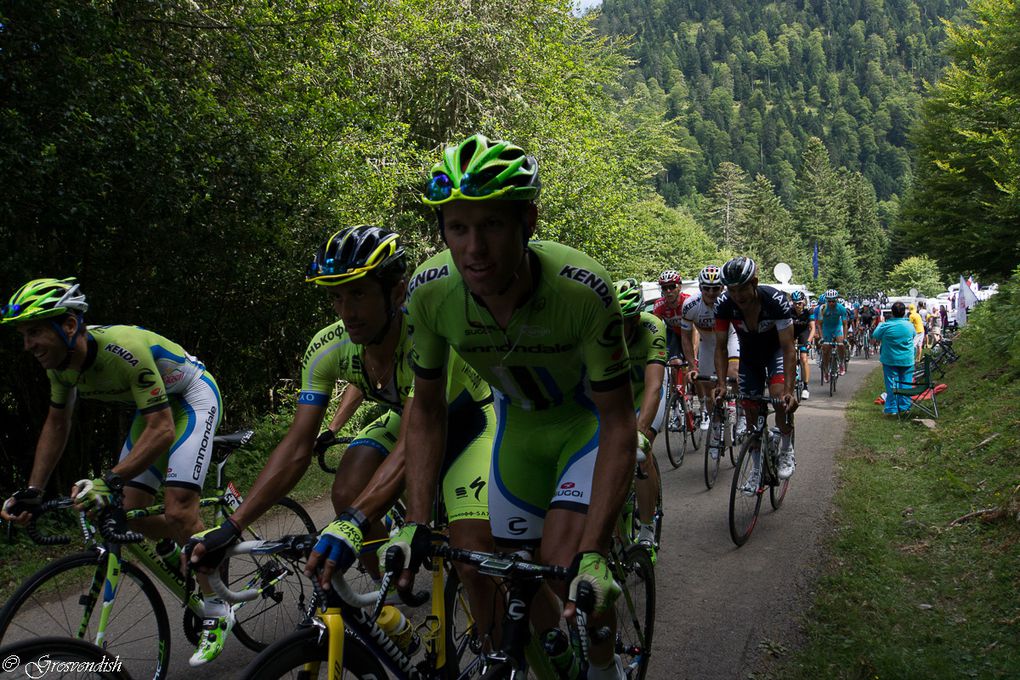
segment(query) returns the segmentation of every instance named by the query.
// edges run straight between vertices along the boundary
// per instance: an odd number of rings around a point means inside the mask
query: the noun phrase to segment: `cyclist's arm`
[[[579,546],[578,552],[598,551],[605,554],[609,544],[609,538],[632,480],[635,463],[635,440],[636,422],[633,410],[633,399],[629,380],[606,391],[592,391],[592,399],[597,407],[599,422],[599,449],[594,468],[591,500]]]
[[[714,367],[717,378],[717,388],[723,391],[726,391],[726,378],[728,374],[728,344],[729,322],[717,322],[715,334],[716,338],[714,357]],[[725,326],[723,330],[719,330],[724,324]]]
[[[424,377],[418,372],[415,377],[414,397],[405,411],[402,426],[409,435],[400,439],[406,441],[406,466],[415,473],[406,477],[407,520],[425,524],[430,521],[443,457],[447,418],[446,383],[446,371],[444,367],[435,378]]]
[[[364,393],[353,384],[348,384],[342,394],[338,408],[328,427],[329,430],[335,434],[346,424],[364,401]]]
[[[694,329],[681,328],[681,342],[683,349],[684,355],[692,368],[696,367],[698,355],[694,350]],[[699,366],[697,370],[701,370]]]
[[[662,363],[648,363],[645,368],[644,393],[637,423],[637,429],[651,439],[652,435],[651,425],[658,409],[660,394],[664,377],[665,367]]]
[[[29,480],[29,486],[42,490],[46,488],[47,483],[63,452],[69,436],[74,406],[73,398],[62,407],[50,406],[49,410],[37,443],[32,470]]]
[[[252,487],[245,496],[244,501],[231,518],[241,530],[255,521],[295,486],[307,469],[312,459],[314,442],[324,415],[324,407],[310,404],[299,404],[288,432],[274,449]]]
[[[164,407],[143,413],[144,428],[137,440],[135,441],[129,454],[112,468],[112,472],[118,474],[122,479],[129,480],[139,475],[170,449],[175,439],[175,427],[170,406],[168,402]]]

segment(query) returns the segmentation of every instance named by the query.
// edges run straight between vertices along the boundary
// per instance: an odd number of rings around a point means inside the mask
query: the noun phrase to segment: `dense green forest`
[[[331,319],[322,294],[302,282],[307,260],[320,241],[341,226],[374,221],[400,230],[416,260],[441,247],[431,214],[417,201],[425,175],[444,144],[476,131],[513,140],[538,156],[543,180],[539,237],[561,240],[602,260],[614,275],[648,278],[669,265],[689,276],[740,251],[757,257],[766,271],[783,259],[812,287],[870,290],[919,278],[944,282],[962,272],[1007,274],[1016,263],[1018,34],[1015,0],[916,2],[609,1],[603,9],[578,18],[568,0],[328,0],[256,1],[0,0],[0,243],[0,296],[37,276],[78,276],[90,298],[89,322],[142,324],[179,342],[209,365],[224,391],[228,426],[256,421],[292,396],[301,352],[311,334]],[[20,480],[47,407],[45,377],[8,328],[0,345],[0,462]],[[89,468],[97,472],[118,445],[118,425],[109,410],[85,403],[58,485]],[[930,255],[911,262],[907,276],[886,277],[905,255]],[[811,251],[819,245],[820,278],[811,279]],[[938,240],[948,222],[956,240]]]

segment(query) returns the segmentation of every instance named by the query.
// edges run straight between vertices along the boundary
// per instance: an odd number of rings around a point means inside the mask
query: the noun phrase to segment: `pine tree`
[[[714,176],[708,193],[706,214],[709,219],[709,234],[723,247],[738,250],[741,239],[738,228],[742,221],[749,190],[746,174],[742,168],[730,162],[724,162],[719,164]]]

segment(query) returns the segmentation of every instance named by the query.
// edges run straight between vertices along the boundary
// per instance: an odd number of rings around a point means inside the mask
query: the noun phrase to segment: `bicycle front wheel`
[[[628,680],[643,680],[647,672],[652,646],[655,612],[655,588],[654,569],[649,552],[640,546],[630,546],[621,557],[614,556],[614,563],[611,567],[615,579],[623,591],[615,603],[617,619],[615,653],[621,656]]]
[[[756,524],[762,498],[762,490],[760,484],[748,485],[760,464],[754,460],[761,442],[759,436],[750,436],[742,446],[732,480],[729,504],[729,527],[731,538],[737,546],[742,546],[749,538]]]
[[[233,631],[239,641],[251,650],[260,651],[274,641],[293,631],[304,618],[307,601],[311,594],[310,583],[301,576],[304,564],[284,559],[277,555],[261,555],[249,554],[230,558],[225,567],[225,580],[233,590],[255,587],[265,588],[260,597],[236,610],[237,620]],[[315,525],[305,509],[294,500],[284,497],[245,531],[242,540],[276,539],[286,535],[317,533]]]
[[[37,639],[40,631],[90,641],[96,640],[102,607],[101,594],[104,585],[109,553],[92,550],[54,560],[25,580],[0,610],[0,642],[4,645]],[[120,579],[110,612],[103,642],[107,651],[121,659],[134,677],[160,680],[166,676],[170,655],[171,632],[166,610],[155,586],[145,573],[129,562],[122,562]]]
[[[130,675],[123,669],[123,662],[96,645],[76,638],[56,637],[35,638],[0,647],[0,658],[5,660],[5,678],[12,680],[23,678],[39,678],[44,673],[47,678],[68,678],[98,680],[130,680]],[[49,662],[93,663],[96,670],[86,671],[77,666],[68,669],[60,666],[46,665],[33,666],[33,671],[26,668],[30,664],[39,664],[40,660],[44,663]],[[7,661],[13,657],[20,661],[19,668],[7,669]],[[25,665],[24,669],[20,668],[21,663]]]
[[[725,440],[725,423],[718,425],[714,422],[715,416],[713,416],[713,421],[710,425],[708,435],[706,439],[704,461],[704,480],[707,488],[712,489],[718,476],[720,460],[724,454]]]
[[[667,455],[673,468],[679,468],[683,463],[687,445],[686,429],[687,431],[686,418],[681,398],[674,390],[670,390],[668,400],[666,414],[666,430],[665,434]]]
[[[701,423],[700,414],[697,414],[694,409],[694,400],[692,395],[688,394],[684,398],[684,407],[687,413],[686,421],[692,446],[692,450],[697,450],[700,445],[701,439]]]
[[[273,680],[281,678],[291,678],[305,680],[336,678],[367,680],[380,680],[389,677],[379,662],[365,644],[351,634],[345,635],[344,645],[343,670],[340,676],[330,675],[328,666],[329,636],[320,634],[318,627],[308,625],[265,648],[242,672],[240,677],[246,680]]]

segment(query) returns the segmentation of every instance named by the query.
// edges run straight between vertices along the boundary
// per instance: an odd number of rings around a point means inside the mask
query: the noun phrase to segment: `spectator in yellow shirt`
[[[925,334],[924,324],[921,316],[917,313],[915,304],[911,303],[908,307],[909,311],[908,319],[913,326],[915,331],[914,341],[915,355],[915,363],[920,361],[922,352]]]

